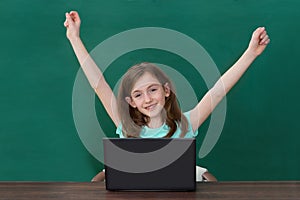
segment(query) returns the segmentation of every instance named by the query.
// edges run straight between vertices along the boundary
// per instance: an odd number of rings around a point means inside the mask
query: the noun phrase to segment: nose
[[[150,94],[146,92],[144,95],[144,100],[147,104],[147,102],[151,102],[151,98],[152,100],[151,95],[152,94]]]

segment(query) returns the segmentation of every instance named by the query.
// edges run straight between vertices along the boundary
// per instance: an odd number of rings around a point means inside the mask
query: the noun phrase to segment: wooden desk
[[[71,182],[0,182],[0,200],[22,200],[43,199],[47,200],[52,199],[62,199],[66,200],[71,199],[81,200],[82,199],[86,200],[101,199],[118,200],[122,199],[131,200],[143,199],[147,200],[154,199],[169,199],[182,199],[186,200],[193,199],[199,199],[203,200],[212,199],[225,199],[229,200],[237,199],[241,200],[252,199],[258,200],[259,199],[269,200],[279,199],[281,200],[300,199],[300,181],[295,181],[291,182],[227,182],[205,183],[198,183],[196,192],[116,192],[106,191],[104,183],[93,183]]]

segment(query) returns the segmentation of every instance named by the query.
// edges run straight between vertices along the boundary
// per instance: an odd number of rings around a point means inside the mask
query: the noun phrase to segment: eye
[[[158,89],[158,87],[151,87],[149,90],[150,93],[153,93],[157,91]]]
[[[141,93],[135,93],[133,96],[133,98],[137,98],[141,97]]]

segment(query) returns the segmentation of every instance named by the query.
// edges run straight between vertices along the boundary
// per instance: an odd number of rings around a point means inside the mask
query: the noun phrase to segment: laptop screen
[[[195,190],[195,177],[196,155],[195,151],[196,147],[196,143],[194,138],[190,139],[186,139],[157,138],[146,139],[138,138],[103,138],[105,174],[106,178],[106,188],[109,190]]]

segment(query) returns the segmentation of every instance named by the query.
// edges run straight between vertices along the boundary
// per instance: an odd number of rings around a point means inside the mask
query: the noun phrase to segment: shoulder
[[[120,138],[124,138],[125,137],[122,131],[122,124],[120,123],[117,128],[116,130],[116,134],[119,135]]]
[[[184,112],[183,114],[187,119],[189,124],[191,124],[190,112],[192,111],[186,111],[188,112]]]
[[[198,130],[193,131],[191,120],[190,115],[190,111],[186,112],[184,112],[183,115],[187,118],[188,124],[188,130],[185,136],[187,138],[192,138],[197,136],[198,134]]]

